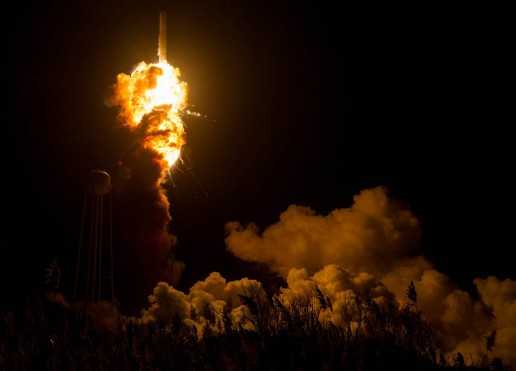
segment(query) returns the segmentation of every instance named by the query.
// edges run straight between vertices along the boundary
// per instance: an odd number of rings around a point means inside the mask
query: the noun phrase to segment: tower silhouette
[[[111,178],[107,172],[99,170],[93,170],[90,175],[90,179],[85,190],[79,245],[77,255],[77,262],[73,298],[74,302],[81,301],[85,304],[104,302],[114,303],[113,253],[112,242],[112,227]]]

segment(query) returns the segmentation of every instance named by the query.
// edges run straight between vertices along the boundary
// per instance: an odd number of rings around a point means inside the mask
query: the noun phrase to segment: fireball
[[[165,59],[157,63],[150,63],[140,62],[130,75],[120,73],[117,77],[117,82],[112,87],[112,93],[109,104],[113,106],[119,106],[118,120],[122,125],[127,126],[132,130],[139,130],[144,137],[143,146],[156,152],[162,160],[164,169],[171,168],[180,157],[182,146],[186,143],[185,126],[182,120],[182,113],[187,107],[188,86],[186,82],[180,80],[180,70],[170,65]]]

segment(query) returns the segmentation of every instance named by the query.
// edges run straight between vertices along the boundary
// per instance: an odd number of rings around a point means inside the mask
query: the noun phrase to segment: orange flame
[[[181,148],[186,142],[184,124],[181,118],[181,113],[187,106],[188,85],[180,79],[180,70],[172,66],[165,61],[154,64],[148,64],[144,62],[140,62],[130,76],[121,72],[117,77],[117,83],[112,86],[113,90],[110,105],[121,107],[117,119],[123,124],[139,130],[143,130],[145,135],[144,147],[155,150],[162,158],[164,168],[169,168],[177,161],[181,153]]]

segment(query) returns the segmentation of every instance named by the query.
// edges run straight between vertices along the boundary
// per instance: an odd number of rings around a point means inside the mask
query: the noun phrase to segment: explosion
[[[176,240],[168,231],[167,225],[172,220],[169,209],[170,204],[164,190],[161,186],[166,180],[165,175],[180,157],[182,146],[186,143],[185,128],[182,119],[183,111],[187,106],[187,83],[180,81],[180,70],[172,66],[164,59],[156,63],[140,62],[130,75],[122,73],[118,74],[116,83],[112,85],[108,105],[118,107],[116,122],[130,134],[120,162],[119,160],[121,178],[115,179],[116,187],[115,195],[119,214],[117,218],[124,232],[119,241],[124,247],[124,254],[117,257],[126,261],[119,269],[121,280],[125,282],[131,282],[132,292],[119,295],[121,305],[136,308],[141,305],[133,294],[137,292],[144,298],[157,282],[164,281],[176,283],[183,269],[181,262],[169,260]]]
[[[120,124],[139,132],[143,138],[143,147],[155,151],[161,161],[163,172],[172,166],[179,159],[182,147],[186,141],[184,125],[181,116],[182,112],[187,106],[188,84],[180,79],[180,70],[170,65],[165,59],[157,63],[140,62],[130,75],[120,73],[117,77],[117,82],[112,87],[112,92],[109,105],[114,106],[119,106],[120,110],[117,118]]]
[[[119,170],[113,181],[116,206],[120,233],[117,241],[124,247],[116,259],[125,261],[118,269],[120,280],[131,287],[131,292],[121,292],[118,296],[121,305],[127,311],[136,310],[142,306],[146,296],[158,282],[164,281],[176,284],[184,267],[183,263],[175,259],[172,250],[176,242],[176,237],[170,234],[167,227],[172,218],[170,214],[170,204],[164,189],[165,177],[171,167],[180,159],[182,147],[186,142],[185,127],[181,117],[192,114],[187,108],[188,84],[180,80],[181,74],[179,69],[169,64],[166,59],[165,14],[160,13],[159,59],[157,63],[139,62],[130,75],[123,73],[117,74],[116,83],[111,85],[107,105],[118,109],[116,123],[125,131],[120,137],[123,144],[118,162]]]

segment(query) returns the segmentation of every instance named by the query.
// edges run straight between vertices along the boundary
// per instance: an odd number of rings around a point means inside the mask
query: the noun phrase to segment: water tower
[[[114,297],[112,230],[111,177],[106,171],[95,170],[91,172],[89,181],[85,191],[80,234],[80,240],[78,248],[76,272],[73,297],[74,302],[79,301],[86,303],[108,302],[113,304]]]

